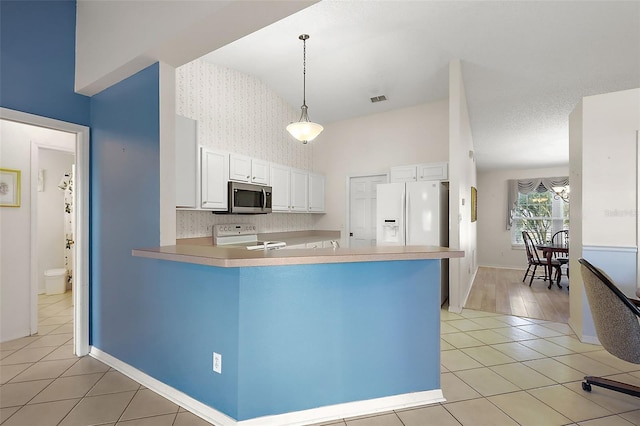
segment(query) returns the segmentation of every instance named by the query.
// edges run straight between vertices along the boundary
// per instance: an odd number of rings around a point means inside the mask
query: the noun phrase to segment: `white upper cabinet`
[[[197,148],[197,121],[182,116],[176,115],[175,160],[176,206],[180,208],[196,208],[197,204],[198,155]]]
[[[448,162],[439,162],[437,163],[426,163],[414,165],[398,166],[390,168],[390,182],[395,183],[419,181],[448,180]]]
[[[209,149],[205,147],[201,147],[201,208],[215,210],[228,210],[228,179],[229,173],[228,169],[229,161],[229,155],[226,153]]]
[[[324,194],[324,183],[325,179],[323,175],[308,172],[304,170],[298,169],[276,164],[270,164],[270,175],[272,191],[272,210],[279,212],[324,212],[325,207]]]
[[[251,182],[256,184],[269,185],[270,181],[270,173],[269,162],[261,160],[256,159],[252,159],[251,168]]]
[[[309,193],[309,203],[308,208],[309,212],[325,212],[325,176],[318,174],[309,172],[308,176],[309,182],[308,181]]]
[[[229,154],[229,179],[232,180],[244,182],[250,182],[251,178],[251,158],[249,157],[237,154]]]
[[[393,183],[407,182],[416,181],[417,175],[417,169],[415,165],[410,166],[403,166],[391,167],[390,172],[390,182]]]
[[[285,212],[290,210],[291,203],[290,202],[290,167],[275,164],[271,164],[270,169],[270,179],[272,190],[272,211],[276,211]]]
[[[234,181],[247,182],[264,185],[269,185],[269,163],[265,161],[238,154],[229,154],[229,179]]]
[[[431,163],[421,164],[417,166],[417,177],[418,181],[448,180],[448,162],[441,162],[439,163]]]
[[[291,211],[300,212],[306,212],[308,208],[308,172],[301,170],[291,168]]]

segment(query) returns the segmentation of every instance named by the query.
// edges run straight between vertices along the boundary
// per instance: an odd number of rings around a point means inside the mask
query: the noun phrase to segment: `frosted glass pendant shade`
[[[298,122],[294,122],[288,125],[286,129],[294,138],[306,144],[310,141],[314,140],[323,130],[323,126],[319,124],[310,121],[308,114],[308,108],[306,104],[306,40],[309,39],[309,35],[305,34],[301,34],[298,38],[303,41],[303,103],[301,107],[302,112]]]
[[[319,124],[313,122],[307,121],[300,121],[289,124],[286,129],[293,137],[302,142],[306,144],[307,142],[311,141],[317,137],[323,130],[323,126]]]

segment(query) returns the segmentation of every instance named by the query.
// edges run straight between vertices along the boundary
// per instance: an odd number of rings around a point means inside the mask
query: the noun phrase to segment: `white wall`
[[[473,154],[473,138],[470,124],[462,71],[461,61],[451,61],[449,69],[449,163],[450,187],[450,247],[465,251],[464,258],[450,259],[450,283],[449,310],[456,312],[460,312],[466,302],[477,267],[476,251],[477,241],[477,222],[471,222],[471,186],[477,187],[476,178],[476,168]]]
[[[311,170],[314,142],[306,145],[294,140],[286,130],[287,124],[298,119],[299,113],[260,80],[252,76],[230,69],[211,64],[202,60],[197,60],[176,69],[176,114],[197,120],[197,143],[211,148],[244,155],[305,170]],[[273,213],[266,215],[214,215],[209,211],[177,211],[177,238],[185,238],[211,235],[210,225],[221,223],[247,223],[257,225],[260,232],[276,232],[314,229],[312,214]]]
[[[583,105],[582,99],[569,116],[569,147],[570,169],[569,173],[570,183],[572,189],[570,211],[570,240],[569,244],[570,258],[569,268],[570,276],[570,286],[574,287],[574,291],[570,291],[570,314],[569,323],[579,338],[584,339],[583,328],[585,313],[589,318],[588,322],[592,323],[588,306],[585,306],[586,300],[580,274],[580,266],[577,261],[582,255],[583,216],[582,211],[583,205],[582,201],[583,187],[583,161],[582,143]]]
[[[627,296],[635,297],[637,282],[637,206],[639,191],[637,184],[637,133],[640,128],[640,88],[582,98],[582,102],[571,115],[570,135],[571,177],[581,175],[580,219],[582,223],[579,239],[581,246],[577,248],[572,227],[571,251],[571,324],[582,339],[589,340],[596,338],[577,263],[578,257],[582,256],[608,273]],[[573,223],[575,214],[572,207],[571,217]]]
[[[0,207],[0,342],[29,335],[31,331],[30,319],[31,315],[31,207],[32,184],[31,170],[32,144],[46,143],[55,146],[68,143],[75,147],[75,135],[4,120],[0,120],[0,167],[21,170],[21,204],[19,208]]]
[[[347,175],[388,173],[390,167],[425,162],[448,161],[448,100],[444,99],[432,103],[326,124],[323,132],[313,143],[313,170],[326,175],[326,214],[316,217],[315,229],[320,229],[345,231]]]
[[[40,149],[38,157],[38,169],[44,170],[44,191],[37,193],[38,210],[37,214],[38,250],[38,267],[37,276],[39,293],[45,293],[44,271],[48,269],[64,267],[65,244],[64,221],[64,192],[57,187],[65,173],[69,173],[76,157],[71,153],[47,149]]]
[[[319,1],[222,1],[149,0],[145,1],[77,1],[76,56],[75,88],[77,92],[91,96],[158,61],[177,67],[255,31]]]
[[[512,268],[525,268],[527,263],[524,248],[514,248],[511,244],[511,231],[506,229],[506,212],[508,180],[540,177],[569,176],[569,166],[562,167],[529,169],[478,171],[478,264],[482,266]],[[576,191],[573,181],[571,180],[572,198]]]

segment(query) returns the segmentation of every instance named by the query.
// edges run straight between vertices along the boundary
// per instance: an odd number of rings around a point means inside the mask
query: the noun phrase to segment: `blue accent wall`
[[[237,358],[238,344],[238,269],[223,269],[150,260],[131,256],[132,248],[159,246],[159,173],[159,65],[155,64],[91,98],[92,147],[91,152],[91,250],[90,343],[97,348],[204,403],[232,416],[237,415],[237,377],[232,359]],[[224,354],[225,374],[217,380],[212,380],[212,353],[214,349]]]
[[[435,389],[440,389],[440,280],[440,260],[415,261],[376,262],[241,268],[240,295],[239,420],[336,404]]]
[[[24,1],[1,0],[0,5],[0,106],[11,109],[82,125],[89,125],[90,109],[90,98],[74,93],[76,1]]]
[[[436,389],[440,388],[439,260],[431,260],[240,268],[221,268],[132,257],[129,266],[100,274],[100,293],[92,298],[102,313],[94,316],[95,346],[163,382],[239,421],[342,403]],[[212,372],[212,352],[222,353],[222,375]]]
[[[92,147],[90,160],[91,174],[91,293],[91,343],[118,340],[117,334],[120,327],[129,327],[132,322],[145,322],[144,313],[137,310],[133,296],[141,289],[135,285],[142,272],[141,265],[130,255],[133,248],[159,245],[159,68],[157,63],[92,97],[91,102]]]

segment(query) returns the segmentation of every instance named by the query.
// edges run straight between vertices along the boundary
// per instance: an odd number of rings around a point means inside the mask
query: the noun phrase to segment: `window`
[[[565,229],[569,229],[569,203],[556,196],[553,191],[549,191],[545,187],[541,185],[536,190],[526,194],[518,192],[516,205],[513,211],[513,223],[511,229],[511,239],[513,245],[522,245],[522,231],[528,231],[535,243],[540,243],[549,242],[554,233]]]

